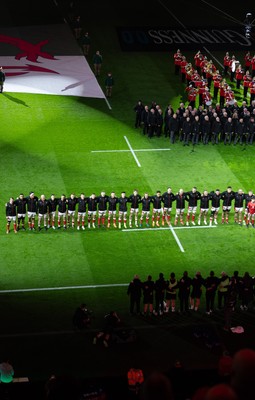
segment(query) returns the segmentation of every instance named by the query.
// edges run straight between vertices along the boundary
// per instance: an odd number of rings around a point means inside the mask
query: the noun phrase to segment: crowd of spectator
[[[234,300],[232,308],[240,307],[241,311],[247,311],[252,305],[254,298],[255,290],[255,278],[247,271],[240,277],[238,271],[234,271],[233,275],[230,275],[223,270],[219,276],[217,276],[213,270],[204,278],[199,270],[191,277],[187,271],[184,271],[183,275],[179,277],[172,271],[167,279],[163,273],[159,273],[158,279],[154,280],[150,274],[144,282],[136,274],[128,286],[127,293],[130,299],[130,315],[136,314],[148,316],[158,316],[163,314],[176,312],[185,313],[192,311],[196,312],[200,310],[201,297],[204,293],[205,299],[205,311],[207,315],[211,315],[214,311],[219,310],[226,309],[229,300]]]

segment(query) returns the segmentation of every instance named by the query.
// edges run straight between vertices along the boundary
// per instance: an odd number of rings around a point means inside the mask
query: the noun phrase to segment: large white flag
[[[65,24],[59,24],[55,25],[22,27],[11,29],[0,30],[0,65],[2,66],[6,76],[4,91],[9,92],[22,92],[87,97],[104,98],[105,96],[94,75],[86,59],[71,32],[69,27]]]

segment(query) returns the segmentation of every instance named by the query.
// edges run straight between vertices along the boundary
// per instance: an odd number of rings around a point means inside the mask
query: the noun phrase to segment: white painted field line
[[[130,144],[130,143],[127,137],[125,135],[124,138],[134,158],[139,168],[140,166],[141,168],[141,165],[131,145]]]
[[[156,231],[169,230],[169,227],[160,227],[158,228],[134,228],[122,229],[122,232],[135,232],[152,231]],[[207,229],[216,228],[216,226],[212,225],[214,226],[188,226],[174,227],[170,227],[174,230],[180,230],[185,229],[183,230],[194,229]]]
[[[130,150],[126,149],[124,150],[99,150],[91,151],[91,153],[112,153],[117,152],[115,153],[122,152],[130,152]]]
[[[81,289],[89,289],[102,288],[123,287],[128,286],[128,283],[121,283],[119,284],[112,284],[92,285],[88,285],[72,286],[54,287],[34,288],[20,289],[0,290],[0,294],[11,293],[19,293],[30,292],[51,291],[74,290]]]
[[[169,226],[171,232],[173,235],[178,246],[180,250],[180,251],[184,253],[185,252],[183,247],[179,239],[172,226],[170,224],[170,228]]]
[[[169,151],[172,149],[168,148],[156,148],[154,149],[133,149],[135,153],[136,152],[145,152],[162,151]],[[99,150],[91,151],[91,153],[112,153],[117,152],[115,153],[122,152],[130,152],[130,150],[126,149],[120,149],[118,150]]]

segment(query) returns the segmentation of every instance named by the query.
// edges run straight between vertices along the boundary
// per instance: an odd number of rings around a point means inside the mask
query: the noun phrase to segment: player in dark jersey
[[[61,219],[62,221],[64,230],[65,228],[66,230],[66,223],[67,205],[67,200],[65,194],[62,194],[57,204],[58,208],[58,229],[62,228],[61,227]]]
[[[97,197],[98,209],[98,227],[105,227],[105,220],[107,212],[108,197],[104,191],[102,191],[100,195],[100,196]]]
[[[80,223],[82,224],[81,228],[83,229],[81,230],[85,230],[85,218],[86,214],[87,200],[83,192],[80,196],[81,197],[77,198],[78,209],[77,218],[77,230],[80,230]]]
[[[55,230],[55,221],[57,206],[59,199],[55,198],[55,196],[53,193],[48,200],[48,228],[53,227],[51,228]]]
[[[208,193],[208,191],[204,191],[201,196],[200,201],[200,211],[198,219],[198,225],[202,224],[201,223],[201,219],[203,216],[204,220],[204,225],[207,225],[207,217],[209,209],[209,203],[210,197]]]
[[[231,186],[229,186],[226,191],[224,191],[221,195],[222,201],[223,199],[222,208],[222,223],[223,225],[225,221],[227,225],[229,221],[229,214],[231,210],[232,201],[234,198],[234,193]]]
[[[108,222],[107,226],[109,229],[111,225],[111,221],[112,219],[113,227],[116,228],[117,228],[116,221],[117,215],[116,217],[117,211],[117,205],[119,201],[117,195],[116,197],[115,192],[111,192],[110,196],[108,198]]]
[[[152,220],[152,225],[154,228],[155,224],[155,219],[156,221],[156,226],[159,227],[160,225],[159,220],[160,222],[161,215],[163,220],[162,198],[161,192],[162,191],[158,190],[155,196],[152,196],[153,209]]]
[[[170,227],[171,224],[171,218],[172,204],[174,200],[175,202],[175,196],[172,192],[172,191],[171,187],[168,187],[166,192],[163,193],[162,197],[163,205],[163,209],[162,224],[164,227],[165,220]]]
[[[6,204],[5,203],[6,213],[6,218],[7,222],[6,229],[6,233],[9,234],[10,232],[10,228],[11,222],[13,222],[14,232],[17,233],[16,213],[17,212],[16,208],[16,204],[13,197],[12,196]]]
[[[95,228],[95,223],[97,211],[97,198],[95,194],[96,193],[92,193],[87,200],[88,206],[88,228],[91,228],[91,219],[92,221],[92,227]]]
[[[41,228],[41,223],[43,219],[44,229],[47,230],[48,209],[48,202],[44,194],[43,193],[40,197],[40,198],[37,203],[38,211],[38,229],[40,232]]]
[[[70,221],[71,223],[71,227],[74,228],[75,224],[75,216],[76,210],[77,198],[73,192],[67,200],[67,215],[68,217],[67,222],[67,226],[70,227]]]
[[[35,230],[35,218],[37,214],[37,204],[38,198],[39,197],[35,196],[34,192],[30,192],[29,196],[27,198],[27,208],[28,222],[29,230]]]
[[[210,192],[209,197],[210,195],[211,204],[211,208],[210,221],[209,225],[212,226],[212,222],[213,224],[213,221],[216,226],[218,224],[217,220],[218,214],[220,208],[221,194],[219,189],[216,189],[215,192]]]
[[[234,212],[235,210],[234,218],[234,222],[240,224],[238,225],[242,226],[242,223],[243,207],[245,199],[245,195],[242,189],[239,189],[237,193],[236,191],[234,194]]]
[[[141,199],[142,208],[141,212],[140,221],[140,227],[144,226],[143,225],[143,221],[145,215],[146,222],[146,226],[149,227],[149,221],[151,209],[151,205],[152,199],[149,195],[148,193],[145,193],[143,197]]]
[[[122,226],[122,220],[123,222],[124,228],[127,228],[127,209],[128,197],[127,197],[125,192],[121,192],[121,196],[119,198],[119,207],[118,222],[118,226],[120,230]]]
[[[22,192],[16,200],[15,199],[15,204],[17,208],[17,215],[18,219],[17,230],[19,230],[20,228],[20,221],[21,223],[21,229],[23,230],[25,230],[25,220],[27,209],[27,199],[25,198],[23,193]]]
[[[186,220],[186,225],[189,226],[190,218],[191,215],[191,221],[192,225],[195,225],[195,217],[197,209],[197,205],[198,201],[201,197],[201,193],[198,191],[196,187],[193,187],[191,191],[185,193],[186,196],[188,201],[188,208]]]
[[[129,196],[129,202],[131,203],[129,219],[129,227],[132,228],[132,221],[134,215],[135,222],[135,226],[138,227],[138,219],[139,205],[141,201],[141,196],[139,195],[137,190],[134,190],[133,194]]]
[[[174,225],[177,225],[178,221],[179,217],[181,225],[184,225],[184,220],[185,202],[187,199],[183,189],[180,189],[178,193],[177,193],[175,197],[176,201],[176,212]]]

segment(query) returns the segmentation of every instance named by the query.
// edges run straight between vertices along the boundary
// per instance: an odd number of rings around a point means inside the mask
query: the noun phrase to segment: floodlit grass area
[[[94,376],[100,355],[92,351],[82,336],[72,336],[72,316],[75,309],[81,302],[86,302],[95,314],[91,325],[96,329],[102,325],[103,314],[115,308],[129,327],[135,323],[129,315],[129,300],[126,292],[129,281],[138,273],[143,281],[150,273],[155,280],[162,271],[167,279],[173,270],[179,278],[186,269],[192,277],[199,269],[204,277],[213,269],[218,276],[223,269],[231,275],[237,269],[241,275],[247,270],[254,274],[254,251],[255,229],[247,229],[234,224],[233,208],[230,215],[229,225],[221,225],[221,211],[217,227],[184,227],[173,231],[169,229],[134,230],[106,229],[75,230],[21,231],[15,236],[11,225],[11,233],[6,235],[5,204],[11,196],[16,197],[22,192],[26,196],[33,190],[38,197],[43,193],[47,198],[53,193],[57,196],[84,193],[88,195],[114,191],[118,197],[123,189],[129,196],[136,188],[142,196],[146,192],[152,195],[158,190],[165,191],[170,185],[175,193],[181,188],[188,192],[195,185],[199,191],[225,190],[230,184],[236,192],[240,187],[246,192],[251,189],[255,190],[254,173],[255,167],[254,146],[203,145],[184,147],[179,141],[172,146],[166,137],[148,139],[141,130],[133,128],[135,117],[133,109],[139,98],[146,104],[156,101],[164,111],[169,103],[176,109],[181,101],[187,102],[185,87],[173,73],[173,53],[124,53],[120,51],[115,29],[110,27],[104,12],[101,17],[101,31],[93,27],[98,12],[96,5],[90,14],[91,20],[87,24],[93,39],[89,63],[97,46],[103,51],[104,63],[99,82],[103,89],[106,71],[112,71],[115,81],[109,108],[105,100],[57,96],[36,95],[4,92],[1,96],[0,123],[0,180],[1,184],[0,207],[2,211],[0,221],[0,300],[2,347],[15,360],[18,373],[25,374],[28,370],[31,376],[48,376],[48,365],[42,354],[52,357],[52,365],[61,372],[66,371],[70,354],[78,356],[77,369],[83,364],[83,350],[90,358],[94,369],[80,373]],[[179,346],[185,349],[185,340],[176,334],[176,348],[170,350],[177,356]],[[147,360],[147,340],[144,336],[141,355]],[[215,59],[222,61],[224,52],[214,52]],[[164,331],[161,347],[168,339],[168,332]],[[114,350],[113,360],[118,362],[118,350]],[[121,368],[125,371],[124,361],[127,354],[123,353]],[[128,24],[121,9],[122,25]],[[191,59],[195,52],[186,52],[187,60]],[[243,99],[240,92],[235,94],[240,104]],[[147,325],[143,320],[135,320],[136,325]],[[162,336],[155,335],[152,340],[160,342]],[[40,362],[38,368],[32,369],[39,356]],[[101,10],[105,12],[109,6],[106,1]],[[148,344],[154,333],[152,329],[148,335]],[[155,22],[152,14],[148,24]],[[172,211],[172,222],[175,214],[175,205]],[[141,15],[136,12],[137,24]],[[118,150],[130,150],[128,142],[134,152]],[[157,354],[156,346],[150,350]],[[35,291],[18,291],[32,288]],[[195,352],[188,357],[197,357]]]

